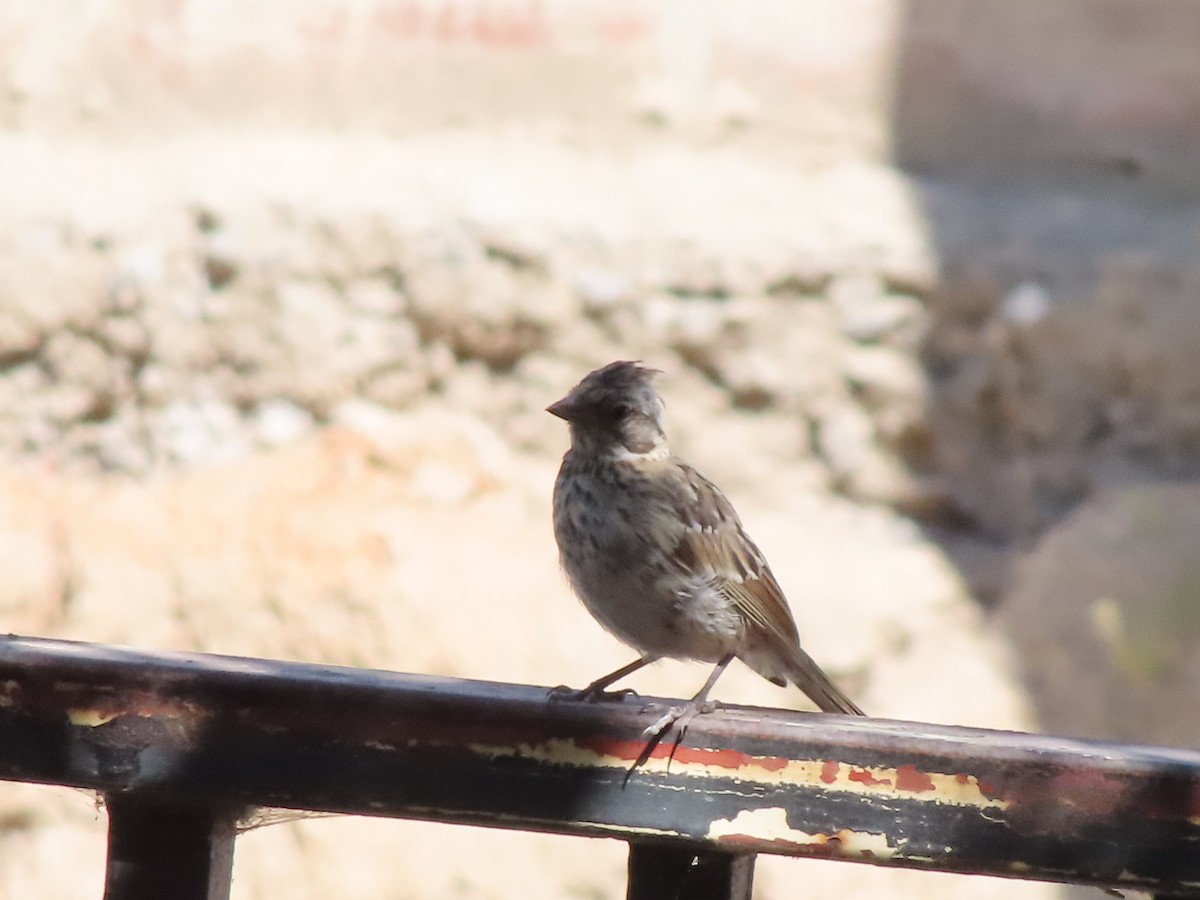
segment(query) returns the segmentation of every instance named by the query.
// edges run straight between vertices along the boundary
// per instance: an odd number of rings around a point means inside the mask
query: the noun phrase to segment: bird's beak
[[[547,407],[546,411],[557,417],[566,421],[571,421],[576,408],[573,393],[568,395],[552,404]]]

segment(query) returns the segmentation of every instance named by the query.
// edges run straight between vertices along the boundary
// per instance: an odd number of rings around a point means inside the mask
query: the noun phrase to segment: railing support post
[[[127,794],[111,794],[105,798],[109,820],[107,865],[104,900],[229,900],[236,824],[234,813]]]
[[[637,842],[631,842],[629,851],[627,900],[747,900],[751,900],[755,856],[751,854],[732,854],[708,851],[703,852],[679,846]]]

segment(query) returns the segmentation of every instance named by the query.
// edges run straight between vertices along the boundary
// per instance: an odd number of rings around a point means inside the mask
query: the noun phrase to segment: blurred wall
[[[911,463],[932,468],[949,487],[959,519],[942,536],[974,576],[978,595],[992,598],[1013,640],[1046,729],[1195,745],[1200,733],[1179,723],[1178,709],[1195,707],[1200,606],[1193,565],[1200,547],[1191,516],[1200,475],[1200,203],[1200,6],[1179,0],[1069,0],[1048,4],[1015,4],[982,0],[909,0],[899,13],[894,101],[889,112],[895,157],[917,189],[940,263],[938,285],[927,298],[933,322],[922,352],[929,384],[931,442]]]
[[[907,0],[899,17],[897,75],[891,115],[897,159],[920,171],[952,170],[1013,176],[1132,181],[1194,196],[1200,188],[1195,149],[1200,143],[1200,11],[1188,0],[1068,0],[1047,4],[1014,4],[988,0]]]

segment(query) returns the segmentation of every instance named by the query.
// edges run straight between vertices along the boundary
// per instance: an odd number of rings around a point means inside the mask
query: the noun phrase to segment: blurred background
[[[661,369],[675,447],[727,490],[788,591],[808,649],[874,715],[1196,747],[1200,734],[1200,167],[1200,6],[1191,0],[807,0],[461,0],[42,0],[0,0],[0,630],[160,648],[183,648],[576,687],[631,659],[574,601],[558,571],[547,505],[566,429],[542,410],[590,369],[617,358],[642,358]],[[606,898],[623,896],[623,844],[397,822],[330,818],[257,829],[238,841],[234,898]],[[82,793],[0,784],[0,897],[93,898],[103,884],[104,814]],[[763,858],[756,896],[1063,898],[1068,888]],[[667,662],[632,680],[641,692],[689,696],[706,676],[701,667]],[[742,670],[721,681],[722,699],[777,706],[803,703]]]

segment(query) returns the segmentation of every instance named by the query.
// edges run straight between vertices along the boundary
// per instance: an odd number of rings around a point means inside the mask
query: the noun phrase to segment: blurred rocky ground
[[[1200,734],[1180,709],[1196,695],[1200,610],[1194,497],[1200,446],[1200,204],[1174,149],[1200,122],[1178,92],[1200,80],[1200,56],[1176,4],[1141,4],[1130,33],[1128,3],[1068,4],[1028,27],[985,2],[825,2],[807,8],[757,2],[753,16],[719,4],[525,3],[299,3],[283,18],[271,3],[114,3],[74,17],[53,6],[0,5],[0,561],[0,626],[9,631],[550,684],[582,684],[628,658],[574,602],[556,568],[548,495],[567,435],[542,409],[591,368],[620,357],[660,366],[674,444],[729,492],[790,594],[807,646],[874,715],[1194,745]],[[338,818],[254,830],[239,842],[234,897],[619,897],[620,844]],[[94,897],[102,880],[104,815],[82,794],[0,785],[0,896]],[[784,898],[799,877],[809,891],[849,896],[1052,896],[1054,888],[810,862],[762,860],[758,895]],[[1117,34],[1132,36],[1157,63],[1145,78],[1126,48],[1095,95],[1085,77]],[[637,681],[641,691],[686,696],[698,687],[697,667],[664,663]],[[783,706],[800,700],[740,671],[721,684],[729,700]],[[1029,82],[1048,34],[1072,34],[1074,50]],[[1015,136],[972,144],[991,111]],[[67,847],[78,866],[53,865]]]

